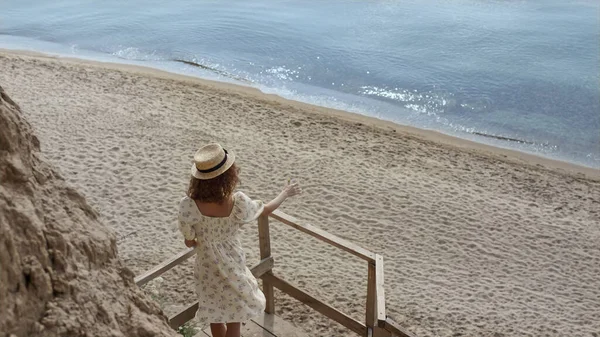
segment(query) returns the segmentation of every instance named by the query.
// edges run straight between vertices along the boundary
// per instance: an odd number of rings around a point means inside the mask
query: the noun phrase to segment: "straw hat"
[[[212,179],[220,175],[229,169],[235,163],[235,155],[222,148],[220,144],[212,143],[214,144],[209,144],[197,150],[194,156],[194,163],[191,169],[192,176],[198,179],[205,180]]]

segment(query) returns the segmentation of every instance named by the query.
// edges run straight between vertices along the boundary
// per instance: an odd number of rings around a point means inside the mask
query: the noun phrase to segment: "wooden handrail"
[[[296,287],[272,274],[266,274],[262,276],[263,280],[267,280],[277,288],[320,313],[329,318],[337,322],[356,333],[364,335],[366,331],[366,326],[362,323],[352,318],[327,304],[317,299],[313,296],[301,290]]]
[[[385,321],[384,326],[383,328],[388,331],[393,335],[391,336],[404,337],[416,337],[416,335],[406,330],[398,324],[393,321],[392,319],[388,318]]]
[[[280,211],[276,210],[269,216],[283,223],[310,235],[320,240],[330,244],[361,258],[369,262],[375,262],[375,254],[357,245],[309,224],[303,224],[297,219]]]
[[[351,330],[364,336],[371,336],[375,337],[386,336],[415,337],[411,333],[405,330],[399,325],[390,320],[386,316],[384,281],[384,261],[382,256],[371,252],[359,246],[311,225],[302,223],[295,218],[280,211],[276,210],[268,216],[259,217],[259,244],[262,258],[270,255],[269,217],[273,218],[281,222],[316,238],[350,253],[368,262],[368,272],[366,314],[366,324],[357,321],[277,277],[270,272],[263,275],[263,286],[267,302],[267,313],[274,313],[273,296],[273,285],[279,289],[328,317],[336,321]]]
[[[199,302],[195,301],[193,304],[187,307],[176,314],[168,318],[168,323],[172,329],[176,330],[190,320],[194,318],[197,311],[199,307]]]
[[[186,260],[190,257],[194,255],[196,252],[194,248],[186,248],[170,258],[164,261],[158,265],[142,274],[134,278],[134,282],[140,287],[169,270]]]

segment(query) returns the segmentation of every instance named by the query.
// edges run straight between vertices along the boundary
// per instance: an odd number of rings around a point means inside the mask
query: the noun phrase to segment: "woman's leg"
[[[227,327],[226,336],[224,337],[240,337],[241,333],[241,323],[227,323]]]
[[[226,337],[227,329],[226,330],[226,325],[222,323],[211,323],[210,325],[212,337]]]

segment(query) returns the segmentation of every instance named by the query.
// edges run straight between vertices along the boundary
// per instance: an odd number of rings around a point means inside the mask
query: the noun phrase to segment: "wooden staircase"
[[[263,316],[244,325],[242,336],[247,337],[253,336],[270,337],[309,337],[305,334],[291,324],[274,315],[274,287],[280,290],[361,336],[370,337],[416,337],[414,335],[387,317],[384,287],[384,263],[383,256],[376,254],[309,224],[303,223],[292,217],[280,211],[275,211],[271,215],[260,217],[258,223],[259,240],[261,261],[251,269],[254,276],[262,279],[264,292],[266,299],[266,308]],[[368,268],[367,297],[364,321],[358,321],[328,304],[293,285],[273,273],[274,260],[271,255],[269,225],[269,217],[367,261]],[[192,248],[188,248],[135,278],[135,282],[139,286],[143,285],[191,257],[196,251]],[[168,319],[172,328],[176,329],[194,318],[199,303],[196,302]],[[209,330],[202,332],[196,336],[211,336]]]

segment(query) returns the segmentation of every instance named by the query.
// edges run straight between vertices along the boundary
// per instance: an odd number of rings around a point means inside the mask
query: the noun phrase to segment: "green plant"
[[[165,280],[161,277],[157,277],[149,282],[142,288],[146,294],[150,296],[163,310],[164,308],[165,300],[166,300],[162,291],[162,284]]]
[[[179,327],[178,326],[177,332],[183,336],[186,337],[191,337],[195,336],[196,332],[196,329],[189,323],[191,322],[186,322],[186,323]]]

